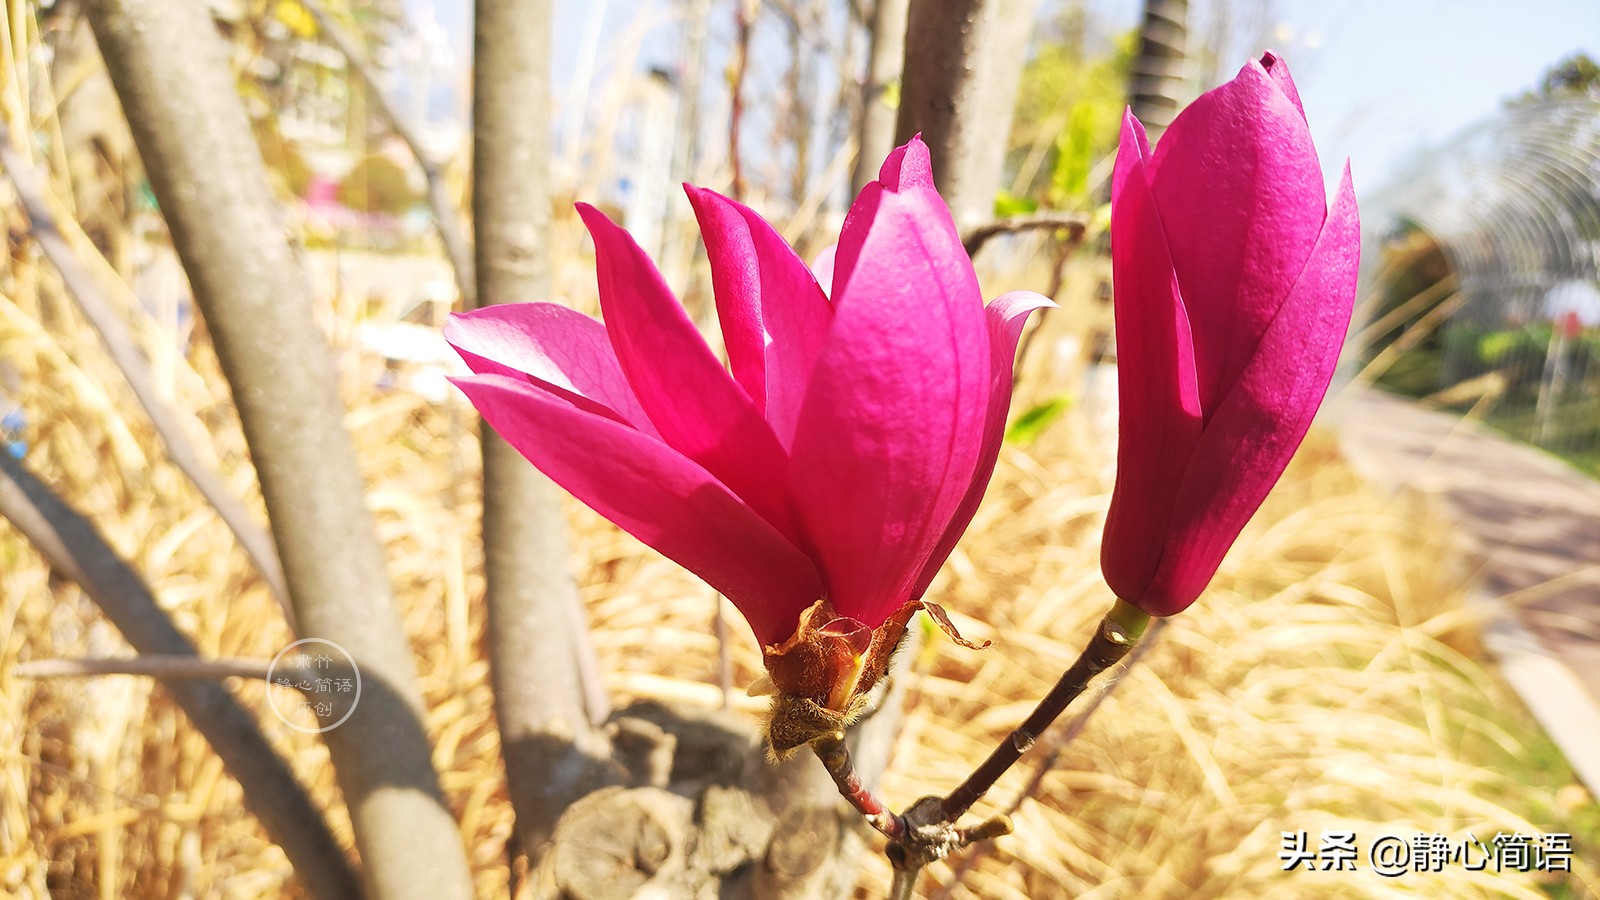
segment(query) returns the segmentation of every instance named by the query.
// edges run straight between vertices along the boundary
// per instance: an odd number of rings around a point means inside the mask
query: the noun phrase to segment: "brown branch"
[[[177,416],[159,397],[148,362],[59,227],[51,211],[43,181],[11,144],[7,123],[0,121],[0,167],[8,173],[19,201],[30,222],[30,234],[58,272],[66,289],[97,333],[144,411],[173,464],[186,476],[232,532],[294,627],[295,621],[281,564],[271,537],[203,461],[178,422]]]
[[[871,4],[870,18],[866,10],[856,9],[863,21],[870,21],[870,35],[866,78],[861,88],[860,115],[857,132],[857,155],[852,172],[852,194],[859,194],[866,184],[876,179],[881,163],[894,148],[898,113],[888,96],[891,86],[901,78],[904,61],[906,30],[909,0],[877,0]]]
[[[243,678],[253,680],[268,680],[270,672],[270,662],[263,660],[239,659],[206,659],[185,655],[143,655],[131,658],[44,659],[21,662],[14,667],[12,674],[18,677],[35,678],[83,677],[107,675],[130,675],[151,677],[159,680],[176,679],[220,680],[227,678]]]
[[[1128,653],[1144,633],[1150,617],[1118,599],[1111,612],[1099,623],[1089,644],[1030,715],[991,754],[964,782],[943,799],[942,812],[946,820],[953,822],[970,809],[1037,739],[1071,702],[1081,694],[1095,677],[1113,666]]]
[[[460,835],[433,766],[410,644],[396,612],[380,543],[364,500],[362,479],[340,399],[334,357],[315,318],[309,278],[289,244],[260,153],[236,90],[223,43],[200,0],[85,0],[86,11],[152,187],[228,382],[257,472],[302,634],[338,644],[361,670],[362,701],[346,722],[323,733],[351,819],[368,896],[376,900],[452,900],[471,896],[471,877]]]
[[[844,795],[872,824],[890,838],[886,853],[896,872],[892,896],[909,896],[922,868],[971,844],[1010,833],[1012,826],[1008,814],[997,815],[971,827],[958,827],[957,822],[1023,754],[1073,700],[1080,696],[1098,675],[1115,666],[1141,640],[1150,617],[1119,599],[1100,623],[1087,647],[1030,715],[957,788],[944,797],[923,797],[897,817],[863,789],[851,771],[848,755],[840,755],[827,739],[812,745]]]
[[[746,187],[740,149],[740,132],[742,124],[744,107],[743,89],[748,70],[750,44],[754,18],[757,8],[757,0],[738,0],[734,54],[730,82],[729,159],[732,176],[730,195],[737,200],[744,201]]]
[[[1154,619],[1123,661],[1121,669],[1106,678],[1101,689],[1095,692],[1079,715],[1072,719],[1058,739],[1052,741],[1049,751],[1039,762],[1024,785],[1004,810],[1006,815],[1014,815],[1025,801],[1033,797],[1042,784],[1044,777],[1054,768],[1069,745],[1082,734],[1093,717],[1122,682],[1126,674],[1151,650],[1170,619]]]
[[[963,244],[969,256],[975,256],[984,244],[997,235],[1035,230],[1068,230],[1068,241],[1078,241],[1082,239],[1090,218],[1080,213],[1040,213],[1004,218],[967,230],[963,236]]]
[[[358,897],[359,881],[317,807],[261,733],[254,718],[219,684],[209,681],[173,681],[165,689],[241,785],[246,806],[285,853],[307,893],[320,898]],[[141,577],[119,558],[89,521],[66,504],[9,454],[0,453],[0,514],[17,528],[56,572],[76,583],[138,652],[196,661],[195,648],[161,609]]]
[[[301,0],[301,4],[315,19],[321,32],[345,58],[349,66],[367,87],[375,108],[390,130],[406,144],[425,177],[427,198],[441,243],[452,268],[464,308],[476,306],[476,281],[472,251],[468,245],[465,226],[444,180],[442,162],[434,158],[423,142],[417,127],[398,110],[379,82],[363,52],[319,0]]]
[[[1121,668],[1104,679],[1102,688],[1093,694],[1081,712],[1069,722],[1064,732],[1052,742],[1048,750],[1033,768],[1028,780],[1002,811],[1003,816],[1014,817],[1024,802],[1035,796],[1049,772],[1053,770],[1070,744],[1084,732],[1091,720],[1123,681],[1128,672],[1154,647],[1170,619],[1154,619],[1121,664]],[[951,883],[958,883],[964,874],[977,864],[991,845],[983,843],[952,867]]]
[[[902,144],[919,131],[930,148],[934,180],[960,229],[990,217],[1004,162],[1005,136],[1010,132],[1016,96],[1037,0],[911,0],[907,17],[904,65],[895,139]]]

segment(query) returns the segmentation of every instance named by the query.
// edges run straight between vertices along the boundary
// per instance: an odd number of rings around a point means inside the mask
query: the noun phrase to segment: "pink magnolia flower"
[[[1027,291],[1004,295],[985,308],[974,272],[945,205],[933,186],[927,147],[917,138],[892,153],[845,218],[827,292],[782,238],[755,211],[711,191],[685,186],[704,235],[729,368],[719,362],[645,254],[624,231],[588,204],[577,207],[595,243],[603,324],[550,302],[495,306],[452,317],[445,334],[476,374],[455,380],[488,422],[545,474],[626,531],[703,578],[740,608],[762,645],[780,703],[821,730],[839,726],[878,678],[924,591],[974,513],[995,465],[1011,390],[1012,358],[1027,313],[1050,302]],[[807,741],[806,726],[779,733],[777,714],[769,736],[779,752]]]
[[[1321,170],[1297,91],[1283,61],[1269,53],[1245,66],[1234,80],[1203,95],[1177,117],[1152,153],[1140,122],[1126,114],[1113,180],[1112,244],[1120,403],[1118,473],[1102,547],[1102,573],[1117,596],[1152,615],[1171,615],[1188,607],[1210,581],[1224,555],[1281,474],[1305,434],[1330,382],[1351,316],[1359,252],[1359,224],[1348,164],[1331,207],[1326,202]]]

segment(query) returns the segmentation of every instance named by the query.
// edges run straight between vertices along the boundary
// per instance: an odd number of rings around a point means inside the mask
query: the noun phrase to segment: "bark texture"
[[[930,147],[935,183],[953,211],[958,228],[965,230],[992,218],[995,194],[999,186],[1021,72],[1026,59],[1027,41],[1039,0],[912,0],[909,9],[901,103],[897,124],[896,143],[903,143],[919,132]]]
[[[873,3],[866,79],[863,85],[856,161],[852,173],[852,195],[858,194],[865,185],[877,178],[879,166],[894,148],[899,105],[898,88],[904,63],[909,0],[877,0]]]
[[[864,843],[862,819],[843,806],[821,767],[806,754],[777,765],[767,763],[759,736],[742,718],[724,713],[687,712],[644,701],[621,711],[609,722],[623,783],[589,793],[570,807],[557,826],[535,872],[531,895],[539,900],[627,900],[638,897],[714,897],[723,900],[827,900],[848,895],[856,877],[855,859]]]
[[[569,567],[568,533],[558,490],[486,425],[482,429],[483,479],[483,527],[491,670],[508,783],[521,839],[530,853],[538,851],[568,803],[613,778],[605,740],[590,724],[606,716],[581,603]],[[477,296],[481,305],[547,300],[550,294],[549,234],[552,202],[549,182],[551,9],[548,0],[478,0],[475,19],[474,154]]]
[[[219,37],[201,0],[93,0],[85,5],[152,186],[228,380],[256,468],[302,635],[330,640],[348,651],[362,672],[363,691],[358,707],[345,723],[325,733],[340,786],[351,813],[367,893],[374,898],[450,898],[471,896],[470,878],[461,841],[432,766],[409,645],[394,609],[382,553],[368,512],[352,441],[344,428],[332,354],[313,317],[310,284],[287,239]]]

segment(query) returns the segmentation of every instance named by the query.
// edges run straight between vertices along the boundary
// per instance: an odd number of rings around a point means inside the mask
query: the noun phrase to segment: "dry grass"
[[[1570,785],[1542,735],[1481,658],[1442,522],[1416,500],[1383,497],[1354,478],[1321,438],[1308,445],[1195,609],[1177,619],[1017,812],[1018,833],[975,856],[957,886],[948,867],[928,876],[955,897],[1504,897],[1597,896],[1595,803]],[[286,860],[242,810],[239,787],[158,687],[134,677],[38,681],[16,678],[15,664],[31,659],[117,655],[127,649],[74,586],[55,580],[19,535],[0,525],[0,894],[22,897],[274,897],[293,892]],[[1112,440],[1093,399],[1106,385],[1084,380],[1088,325],[1105,316],[1089,295],[1096,263],[1084,262],[1030,357],[1020,407],[1067,395],[1077,406],[1030,444],[1006,448],[987,503],[933,591],[970,637],[995,641],[978,654],[933,637],[916,668],[911,710],[884,793],[897,804],[954,785],[1046,690],[1109,602],[1097,570],[1098,534],[1111,487]],[[11,244],[0,280],[0,361],[14,370],[31,420],[29,465],[87,514],[150,581],[164,606],[207,655],[269,658],[292,639],[273,602],[224,529],[162,455],[111,363],[29,244]],[[340,298],[323,312],[343,355],[351,424],[426,696],[437,764],[469,850],[480,896],[505,896],[510,820],[480,643],[483,629],[472,416],[461,402],[442,407],[371,387],[374,367],[346,345],[361,298]],[[573,503],[577,572],[613,694],[716,704],[710,589]],[[1281,831],[1353,831],[1364,845],[1380,835],[1536,833],[1579,828],[1572,876],[1471,873],[1461,865],[1389,880],[1372,874],[1280,872]],[[260,502],[224,385],[202,336],[190,355],[130,301],[124,278],[105,267],[106,286],[123,301],[172,400],[239,493]],[[268,714],[263,685],[244,685],[238,693],[349,839],[323,747]],[[560,237],[559,291],[578,305],[592,304],[590,266],[569,221]],[[26,52],[33,35],[7,33],[8,113],[27,112]],[[1051,744],[1048,736],[979,811],[1011,803]],[[748,684],[760,667],[754,639],[735,628],[735,683]],[[888,878],[884,862],[865,865],[862,890],[879,895]],[[21,234],[20,216],[0,206],[9,233]]]
[[[1387,881],[1372,874],[1281,873],[1280,831],[1353,831],[1365,842],[1383,834],[1541,832],[1570,828],[1539,733],[1480,659],[1440,521],[1415,502],[1382,498],[1353,477],[1322,440],[1312,441],[1230,557],[1205,600],[1177,620],[1017,813],[1018,833],[982,855],[952,896],[1542,896],[1538,878],[1449,869]],[[17,535],[0,528],[0,621],[6,625],[0,679],[0,890],[22,896],[277,896],[291,876],[281,855],[241,811],[238,787],[158,688],[138,679],[27,681],[9,674],[18,660],[120,653],[119,642],[72,585],[55,582]],[[1090,403],[1061,419],[1030,446],[1007,448],[988,501],[934,591],[970,636],[996,642],[978,654],[936,639],[920,662],[910,716],[885,793],[899,802],[953,785],[1049,686],[1107,604],[1095,554],[1111,479],[1111,441]],[[272,602],[222,528],[156,450],[148,425],[130,409],[117,376],[46,270],[23,255],[0,287],[0,356],[21,375],[21,401],[35,420],[29,463],[97,521],[207,655],[269,657],[291,639]],[[470,415],[460,404],[437,410],[406,394],[376,392],[352,374],[350,418],[426,694],[438,762],[485,896],[504,893],[509,818],[486,684]],[[574,504],[578,572],[614,693],[714,704],[709,589]],[[210,433],[218,459],[242,493],[251,486],[243,448],[213,361],[204,348],[174,363],[168,392]],[[260,685],[239,691],[323,802],[337,805],[325,751],[268,715]],[[734,650],[737,683],[748,683],[760,665],[754,642],[740,630]],[[1059,315],[1036,353],[1052,358],[1071,317]],[[1002,782],[991,801],[1008,804],[1028,778],[1021,770]],[[1593,872],[1580,857],[1566,890],[1593,892]],[[1018,402],[1034,403],[1058,390],[1036,379]],[[874,860],[863,878],[876,893],[888,872]]]

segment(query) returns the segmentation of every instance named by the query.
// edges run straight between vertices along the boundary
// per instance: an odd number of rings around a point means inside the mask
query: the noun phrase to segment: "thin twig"
[[[1051,279],[1044,295],[1052,299],[1058,298],[1064,285],[1066,265],[1083,242],[1086,233],[1083,228],[1071,230],[1065,238],[1055,242],[1056,252],[1052,265]],[[1032,317],[1016,351],[1013,366],[1013,380],[1019,379],[1024,370],[1030,351],[1048,320],[1049,310],[1041,310],[1040,315]]]
[[[1069,240],[1080,240],[1087,229],[1089,217],[1079,213],[1040,213],[1004,218],[970,229],[963,236],[963,245],[969,256],[975,256],[984,244],[999,234],[1048,229],[1052,230],[1065,229],[1069,231]]]
[[[736,31],[734,57],[730,82],[729,157],[732,179],[730,194],[736,200],[743,200],[746,188],[740,150],[740,132],[744,111],[743,89],[748,67],[750,41],[757,4],[751,0],[739,0],[736,12]]]
[[[991,754],[964,782],[943,799],[942,811],[947,821],[953,822],[971,808],[1035,741],[1073,700],[1080,696],[1095,677],[1113,666],[1129,652],[1145,632],[1149,619],[1147,615],[1119,599],[1112,609],[1099,624],[1090,643],[1036,708]]]
[[[1082,694],[1097,675],[1115,666],[1139,642],[1149,622],[1149,616],[1119,599],[1100,623],[1088,646],[1020,727],[1014,730],[968,778],[945,798],[923,797],[898,817],[899,838],[892,836],[885,853],[896,870],[896,890],[909,891],[922,868],[967,846],[1010,833],[1012,826],[1008,815],[997,815],[973,827],[959,828],[955,824],[1020,757],[1073,700]],[[843,794],[853,802],[848,781],[835,776]],[[857,804],[876,826],[875,814]]]
[[[1125,658],[1147,632],[1150,616],[1119,599],[1099,624],[1088,646],[1019,728],[1015,729],[968,778],[946,797],[923,797],[898,815],[887,807],[862,781],[853,767],[843,732],[813,742],[811,746],[843,797],[889,840],[885,851],[895,871],[891,897],[910,897],[920,871],[928,865],[974,843],[982,843],[1012,832],[1010,815],[996,815],[972,827],[959,827],[955,824],[1034,743],[1037,737],[1100,675]],[[1104,699],[1103,692],[1065,739],[1072,740]],[[1128,669],[1124,667],[1111,674],[1106,690]]]
[[[1005,816],[1014,816],[1023,804],[1037,793],[1049,772],[1053,770],[1069,745],[1084,732],[1092,718],[1123,681],[1128,672],[1143,658],[1156,643],[1170,620],[1164,617],[1151,622],[1145,633],[1122,662],[1121,667],[1105,679],[1101,690],[1094,692],[1082,711],[1068,723],[1064,731],[1034,768],[1027,783],[1019,790],[1003,812]],[[985,842],[963,857],[952,868],[950,883],[959,883],[966,872],[973,868],[993,846]]]
[[[302,0],[302,5],[315,19],[322,34],[330,41],[365,84],[374,101],[374,108],[392,132],[407,146],[421,169],[426,181],[426,192],[436,229],[455,276],[457,287],[463,299],[463,309],[476,307],[476,280],[472,253],[469,247],[462,218],[450,196],[443,175],[444,163],[435,158],[425,145],[415,124],[402,115],[377,79],[363,52],[319,0]]]
[[[718,647],[717,671],[718,675],[718,683],[721,693],[721,709],[725,711],[731,709],[732,681],[732,668],[730,638],[723,602],[723,595],[714,591],[714,607],[713,630]]]
[[[1028,781],[1007,806],[1004,814],[1014,815],[1026,800],[1032,798],[1042,784],[1045,776],[1054,768],[1069,745],[1084,732],[1092,718],[1123,681],[1128,672],[1142,659],[1155,644],[1170,620],[1163,618],[1154,620],[1123,661],[1122,667],[1103,680],[1101,689],[1095,692],[1087,702],[1082,712],[1070,721],[1058,740],[1053,741],[1048,752],[1035,768]]]
[[[246,659],[204,659],[192,656],[174,655],[143,655],[131,658],[48,659],[26,661],[16,665],[12,671],[17,677],[38,678],[79,677],[109,675],[136,675],[162,679],[217,680],[234,677],[267,681],[271,670],[269,661]]]
[[[241,785],[246,806],[283,849],[301,884],[311,896],[332,898],[360,896],[359,881],[320,812],[287,765],[264,738],[256,721],[221,684],[211,681],[179,680],[166,684],[166,690]],[[77,584],[137,651],[154,655],[194,659],[195,649],[160,607],[141,577],[116,555],[90,522],[75,511],[8,454],[0,453],[0,514],[17,528],[55,571]]]
[[[159,398],[150,364],[59,227],[51,210],[44,184],[11,143],[8,126],[0,120],[0,166],[8,173],[19,201],[30,221],[30,234],[57,271],[65,287],[100,338],[151,423],[171,462],[187,477],[234,535],[281,607],[292,629],[296,623],[278,553],[270,534],[256,522],[244,506],[204,462],[178,422],[176,414]]]
[[[134,657],[114,658],[42,659],[19,663],[13,670],[15,676],[39,679],[114,676],[141,676],[163,681],[219,681],[232,678],[271,682],[312,694],[318,693],[314,683],[330,678],[359,676],[348,661],[338,660],[315,666],[255,659],[209,659],[177,654],[145,654]]]

